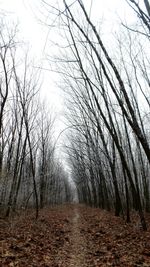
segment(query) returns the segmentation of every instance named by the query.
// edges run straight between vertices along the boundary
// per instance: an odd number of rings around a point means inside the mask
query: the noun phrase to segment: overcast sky
[[[47,54],[51,53],[48,41],[48,37],[49,31],[48,27],[44,26],[40,23],[40,19],[46,23],[48,14],[44,8],[41,8],[41,0],[0,0],[0,6],[1,6],[0,10],[3,10],[11,20],[17,20],[19,23],[20,37],[26,41],[30,44],[30,49],[35,57],[40,60],[45,59]],[[116,21],[120,18],[129,18],[131,14],[128,14],[129,10],[127,8],[127,4],[125,0],[93,0],[92,8],[92,12],[94,15],[94,17],[101,18],[105,21],[105,26],[107,26],[107,30],[111,32],[115,31],[115,26],[117,25]],[[46,81],[44,82],[43,89],[43,93],[46,97],[48,102],[52,103],[58,107],[59,106],[58,102],[61,101],[59,97],[57,100],[57,96],[58,90],[54,86],[54,85],[47,88],[46,84],[50,83],[50,76],[53,76],[49,73],[45,73],[45,77]],[[47,0],[48,3],[53,4],[57,1],[55,0]],[[90,6],[91,0],[85,0],[86,5]],[[53,38],[53,36],[50,37]]]
[[[47,39],[55,39],[54,35],[54,31],[49,30],[49,28],[44,25],[42,25],[41,21],[47,23],[49,15],[46,8],[42,8],[41,4],[41,0],[0,0],[0,10],[4,12],[9,20],[19,21],[19,34],[20,38],[29,43],[31,52],[38,62],[39,61],[43,60],[45,63],[46,55],[51,53],[51,46]],[[101,18],[105,22],[106,32],[115,32],[116,28],[118,24],[119,18],[122,19],[131,20],[132,16],[125,0],[93,0],[92,11],[93,17],[99,21]],[[53,106],[53,110],[57,111],[57,117],[59,117],[58,130],[58,134],[64,127],[62,122],[63,118],[62,113],[63,115],[63,101],[60,90],[53,82],[56,78],[54,74],[48,71],[43,72],[43,85],[41,89],[41,93],[42,97],[46,99],[50,107]],[[84,0],[86,6],[90,7],[91,0]],[[58,0],[44,0],[53,5]],[[58,1],[59,3],[62,1]]]
[[[46,59],[48,54],[51,54],[51,50],[52,48],[50,44],[49,39],[56,40],[55,31],[50,29],[45,25],[49,20],[49,15],[46,8],[42,8],[41,3],[42,0],[0,0],[0,11],[6,15],[9,21],[17,21],[19,24],[19,38],[30,44],[30,53],[35,57],[37,62],[41,62],[45,66]],[[103,20],[105,26],[104,30],[108,35],[108,42],[110,39],[110,33],[114,33],[117,29],[119,23],[117,22],[121,19],[124,20],[131,21],[132,16],[131,11],[127,5],[126,0],[93,0],[92,9],[92,14],[95,20],[99,21]],[[64,109],[62,93],[59,89],[54,82],[58,77],[53,73],[49,71],[43,71],[42,75],[43,77],[43,84],[41,90],[41,95],[46,101],[50,109],[53,109],[57,117],[56,132],[56,139],[60,140],[58,143],[58,154],[59,152],[59,148],[61,145],[61,139],[60,136],[64,137],[64,134],[60,135],[60,132],[66,128],[65,124],[63,122],[64,119],[63,114]],[[53,5],[56,2],[61,2],[61,0],[44,0]],[[90,8],[91,0],[84,0],[86,7]],[[49,65],[47,63],[46,67]],[[63,162],[63,155],[62,160]]]
[[[40,20],[46,23],[47,21],[48,12],[46,12],[46,8],[44,9],[41,4],[42,0],[0,0],[0,10],[4,10],[11,20],[17,20],[20,24],[20,34],[24,39],[30,43],[33,49],[33,53],[40,58],[43,57],[43,51],[45,51],[45,46],[47,43],[47,36],[49,31],[48,27],[44,26],[40,23]],[[92,13],[94,16],[94,18],[101,19],[105,20],[105,25],[109,25],[109,30],[111,31],[115,30],[116,23],[119,19],[119,17],[122,19],[126,18],[132,20],[130,15],[131,9],[126,8],[128,7],[126,0],[93,0],[92,9]],[[60,4],[61,0],[44,0],[53,5],[58,1]],[[90,7],[91,0],[84,0],[86,6]],[[48,49],[48,45],[46,48]]]

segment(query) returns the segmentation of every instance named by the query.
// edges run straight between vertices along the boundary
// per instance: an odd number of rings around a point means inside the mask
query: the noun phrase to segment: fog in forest
[[[70,266],[110,266],[97,263],[85,263],[86,253],[80,254],[78,247],[84,247],[86,242],[82,237],[81,224],[86,224],[90,217],[86,217],[88,212],[96,216],[96,208],[100,213],[107,226],[110,216],[116,216],[114,220],[122,219],[122,225],[135,222],[136,226],[147,232],[149,228],[150,196],[150,101],[150,65],[149,52],[150,30],[150,0],[116,0],[112,1],[84,0],[21,0],[7,1],[0,1],[0,219],[8,220],[17,214],[32,212],[37,220],[46,214],[44,210],[63,207],[60,220],[72,220],[71,240],[73,247],[74,255],[79,254],[79,259],[75,262],[71,255]],[[69,266],[64,264],[50,265],[49,259],[47,265],[40,265],[31,263],[27,266]],[[113,266],[139,266],[116,261]],[[23,266],[23,262],[18,265],[5,265],[5,257],[2,257],[2,266]],[[149,264],[147,258],[142,258],[145,264]],[[72,209],[75,217],[70,217]],[[115,223],[121,225],[120,220]],[[87,211],[82,208],[87,206]]]

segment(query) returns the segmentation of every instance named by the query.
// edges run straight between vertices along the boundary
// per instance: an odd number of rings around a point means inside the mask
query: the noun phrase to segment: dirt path
[[[68,225],[65,226],[65,232],[68,232],[68,235],[63,247],[59,250],[56,260],[56,266],[63,267],[83,267],[90,266],[86,263],[87,247],[87,242],[86,238],[83,233],[85,229],[85,221],[82,215],[82,213],[78,206],[72,206],[72,209],[68,210]]]
[[[79,267],[86,266],[85,257],[86,259],[86,240],[81,233],[81,226],[80,213],[77,207],[74,210],[74,216],[72,220],[72,230],[70,238],[70,241],[72,245],[72,249],[70,257],[70,262],[69,266],[75,267]]]

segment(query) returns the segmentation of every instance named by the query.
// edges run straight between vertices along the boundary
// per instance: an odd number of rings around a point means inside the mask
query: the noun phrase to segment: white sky
[[[18,20],[20,33],[21,38],[28,42],[29,42],[33,56],[35,56],[37,60],[45,59],[45,56],[48,52],[50,55],[51,51],[48,51],[48,45],[47,38],[49,31],[47,27],[42,25],[38,19],[42,19],[44,22],[44,17],[41,13],[45,10],[40,10],[41,6],[41,0],[0,0],[0,11],[2,10],[6,11],[7,16],[14,20]],[[93,0],[92,13],[99,19],[103,18],[110,31],[111,32],[115,31],[115,25],[117,25],[113,22],[119,20],[119,17],[123,18],[131,17],[128,13],[130,9],[127,9],[127,3],[123,0]],[[58,101],[62,102],[61,101],[59,96],[57,100],[58,89],[52,85],[51,81],[53,74],[45,72],[45,79],[43,87],[42,86],[43,95],[45,95],[48,102],[53,105],[60,108]],[[46,0],[48,3],[53,4],[57,1],[55,0]],[[91,0],[85,0],[86,4],[90,5]],[[46,84],[51,84],[51,86],[47,86]],[[50,37],[53,39],[53,36]],[[45,19],[46,22],[46,16]]]
[[[0,12],[4,11],[10,20],[18,20],[19,23],[20,37],[29,43],[31,48],[31,53],[35,56],[37,60],[45,59],[45,55],[52,52],[49,50],[51,49],[47,41],[48,34],[50,34],[48,27],[42,25],[39,20],[41,15],[41,19],[47,21],[48,12],[47,15],[45,10],[45,19],[42,13],[45,9],[40,9],[41,7],[41,0],[0,0]],[[92,13],[98,20],[103,18],[103,19],[106,24],[106,29],[110,32],[115,31],[117,23],[115,22],[119,20],[119,17],[123,19],[125,18],[131,20],[132,15],[130,9],[129,10],[125,0],[93,0]],[[58,127],[58,136],[60,131],[64,128],[64,124],[61,122],[62,118],[60,114],[64,113],[63,112],[63,100],[61,97],[61,92],[52,81],[54,76],[55,79],[55,75],[50,72],[45,71],[44,76],[44,80],[41,92],[42,96],[46,98],[46,102],[51,106],[54,106],[54,110],[58,112],[59,119],[57,129]],[[45,0],[49,3],[53,5],[56,0]],[[90,6],[91,0],[84,0],[86,4]],[[49,38],[53,39],[54,35]],[[58,0],[59,4],[61,2]]]

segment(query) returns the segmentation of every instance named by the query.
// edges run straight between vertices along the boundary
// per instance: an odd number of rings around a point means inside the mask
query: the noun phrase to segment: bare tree
[[[98,132],[97,143],[99,148],[105,156],[104,164],[100,161],[103,168],[103,181],[106,181],[107,175],[111,176],[109,187],[106,182],[108,192],[112,188],[111,193],[115,199],[115,204],[116,216],[123,212],[123,207],[126,206],[127,212],[127,221],[130,221],[129,210],[131,206],[138,210],[143,228],[146,231],[146,225],[143,210],[143,198],[141,190],[141,184],[139,176],[139,169],[137,165],[136,150],[137,139],[142,153],[148,162],[150,162],[150,150],[148,137],[146,133],[146,125],[144,125],[142,118],[143,113],[141,106],[138,101],[135,86],[138,85],[138,89],[142,92],[146,105],[149,106],[148,98],[143,88],[142,84],[146,77],[141,76],[138,78],[136,64],[138,61],[138,70],[142,66],[137,59],[139,54],[134,53],[130,37],[129,45],[124,46],[129,53],[130,68],[126,63],[125,54],[122,54],[122,45],[119,51],[122,60],[120,69],[117,60],[112,59],[112,54],[104,43],[98,30],[88,13],[82,1],[75,1],[71,6],[66,0],[63,0],[64,8],[61,10],[54,7],[53,9],[59,18],[59,25],[61,24],[64,32],[66,43],[63,47],[63,51],[60,57],[55,57],[55,63],[57,67],[56,71],[63,75],[63,79],[66,86],[64,90],[69,92],[69,101],[76,110],[76,115],[69,114],[72,119],[72,124],[77,133],[82,134],[82,142],[77,138],[73,139],[73,144],[71,144],[71,151],[73,151],[73,157],[71,160],[72,167],[77,175],[84,178],[77,181],[78,185],[79,198],[87,202],[89,191],[96,205],[99,197],[96,189],[97,181],[96,152],[94,145],[96,142],[94,133]],[[80,20],[77,16],[77,9],[80,14]],[[104,169],[109,166],[109,172]],[[130,73],[135,73],[132,77]],[[93,131],[91,136],[91,127]],[[99,193],[103,195],[100,189]],[[89,126],[88,121],[90,121],[90,128]]]

